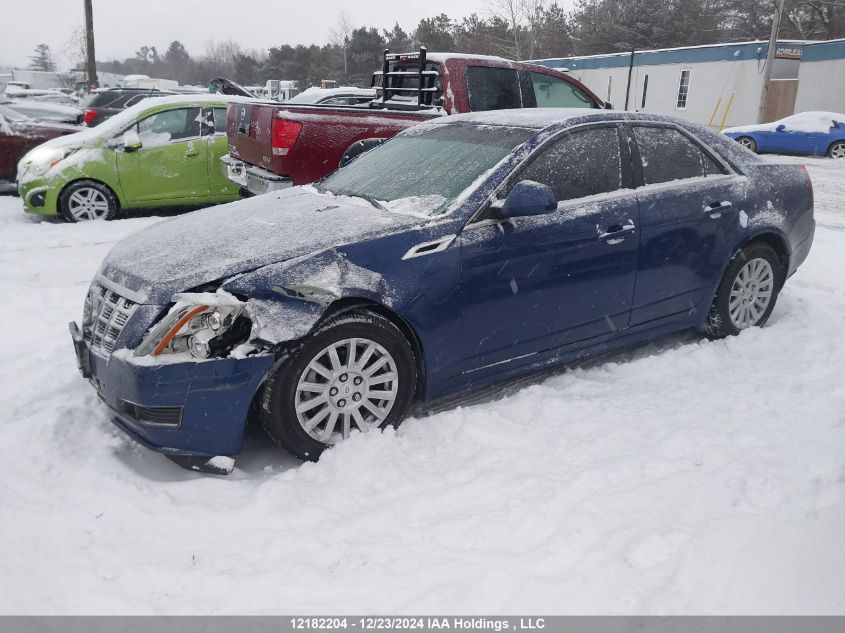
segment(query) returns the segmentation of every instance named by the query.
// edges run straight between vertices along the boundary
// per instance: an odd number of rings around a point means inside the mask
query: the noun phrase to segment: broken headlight
[[[188,352],[195,358],[203,359],[220,357],[230,352],[232,348],[246,340],[251,330],[251,323],[243,314],[243,305],[193,305],[177,304],[159,323],[152,328],[141,344],[135,351],[136,356],[156,356]]]

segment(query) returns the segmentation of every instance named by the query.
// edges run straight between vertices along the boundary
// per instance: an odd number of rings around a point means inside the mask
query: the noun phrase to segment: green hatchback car
[[[219,166],[220,159],[228,150],[225,126],[227,104],[231,98],[219,95],[200,94],[149,98],[113,117],[96,127],[48,141],[27,153],[18,164],[18,190],[27,212],[47,216],[57,216],[69,222],[100,219],[109,220],[136,209],[175,206],[195,206],[227,202],[239,199],[238,187],[224,176]]]

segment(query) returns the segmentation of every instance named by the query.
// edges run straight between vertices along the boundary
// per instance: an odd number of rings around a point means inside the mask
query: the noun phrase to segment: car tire
[[[107,187],[101,183],[91,180],[81,180],[73,183],[65,188],[61,193],[58,200],[58,209],[60,217],[64,220],[72,223],[93,220],[111,220],[116,218],[119,212],[119,203],[114,193]]]
[[[775,306],[779,292],[783,284],[783,268],[779,257],[772,247],[762,242],[754,242],[737,252],[729,264],[720,283],[707,317],[700,326],[700,330],[710,338],[716,339],[738,334],[748,327],[763,326],[768,320]]]
[[[828,150],[827,154],[830,158],[839,159],[845,159],[845,141],[837,141],[832,143]]]
[[[736,139],[737,142],[744,147],[757,154],[757,146],[756,142],[753,138],[746,136],[741,136]]]
[[[266,381],[259,397],[258,413],[263,427],[275,442],[300,459],[316,461],[325,449],[345,438],[353,429],[367,432],[389,426],[397,427],[403,419],[414,396],[417,376],[414,352],[405,335],[393,322],[378,314],[359,310],[329,318],[314,332],[294,347],[286,351],[282,361]],[[349,349],[356,349],[351,363]],[[308,406],[312,401],[321,399],[319,404]]]

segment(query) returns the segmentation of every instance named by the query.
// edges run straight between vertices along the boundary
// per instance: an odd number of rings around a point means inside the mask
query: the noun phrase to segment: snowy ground
[[[686,334],[600,362],[576,368],[495,401],[408,421],[398,432],[355,437],[314,464],[298,464],[256,434],[231,478],[194,475],[133,444],[113,428],[90,386],[78,376],[65,323],[79,318],[86,288],[102,257],[117,239],[159,220],[150,218],[71,226],[37,222],[25,217],[16,198],[0,196],[0,278],[6,305],[0,313],[0,460],[0,613],[267,613],[271,612],[424,613],[845,613],[845,192],[845,163],[809,159],[817,194],[819,226],[811,258],[785,288],[769,326],[725,341],[707,342]]]

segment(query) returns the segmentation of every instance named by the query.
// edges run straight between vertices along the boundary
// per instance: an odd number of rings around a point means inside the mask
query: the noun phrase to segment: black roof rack
[[[401,105],[395,102],[389,105],[394,108],[413,109],[432,108],[438,106],[435,102],[435,95],[441,90],[437,85],[440,71],[426,69],[427,51],[425,46],[421,46],[418,52],[408,53],[390,53],[388,49],[384,50],[382,70],[373,73],[372,85],[380,96],[373,104],[382,108],[397,92],[401,95],[410,94],[417,94],[417,103],[413,104],[409,102]],[[398,62],[417,62],[418,70],[392,70]],[[405,86],[402,79],[406,77],[414,77],[418,78],[416,86]]]

